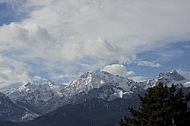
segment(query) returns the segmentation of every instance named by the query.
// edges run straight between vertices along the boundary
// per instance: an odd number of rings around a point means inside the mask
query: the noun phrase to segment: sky
[[[49,80],[59,83],[68,83],[77,78],[85,72],[100,70],[127,77],[136,81],[141,81],[154,78],[161,72],[167,72],[176,69],[182,75],[188,79],[190,79],[190,15],[190,0],[158,0],[93,0],[5,0],[0,0],[0,87],[3,87],[30,82],[40,83]]]

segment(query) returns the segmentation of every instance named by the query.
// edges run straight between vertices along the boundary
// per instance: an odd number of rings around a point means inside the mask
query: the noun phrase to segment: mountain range
[[[24,85],[3,91],[2,94],[11,104],[15,105],[15,109],[11,111],[18,116],[12,115],[8,118],[6,117],[0,118],[1,120],[12,121],[27,121],[29,122],[21,123],[17,123],[17,125],[28,125],[34,126],[43,125],[48,126],[52,125],[56,126],[63,125],[67,126],[98,125],[96,126],[105,125],[113,125],[117,123],[121,117],[129,114],[127,107],[132,106],[138,108],[139,101],[137,95],[138,94],[143,94],[148,88],[152,87],[161,82],[169,86],[172,84],[182,88],[189,89],[190,85],[190,81],[181,76],[175,69],[171,71],[166,73],[160,73],[155,79],[149,80],[142,82],[136,82],[127,78],[118,75],[114,75],[107,72],[101,71],[87,72],[82,75],[77,79],[67,85],[63,85],[54,83],[49,81],[44,84],[38,84],[28,83]],[[12,122],[3,122],[4,124],[9,123],[10,126]],[[73,118],[76,121],[72,121]],[[1,103],[3,102],[0,98]],[[17,110],[19,110],[19,114]],[[30,119],[32,121],[28,121]],[[15,123],[12,124],[16,125]]]

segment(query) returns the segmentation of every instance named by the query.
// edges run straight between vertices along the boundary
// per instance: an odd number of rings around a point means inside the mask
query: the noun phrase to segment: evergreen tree
[[[140,105],[139,110],[135,110],[131,107],[130,106],[129,110],[131,114],[131,117],[125,117],[119,122],[119,126],[186,126],[189,122],[190,124],[190,112],[187,106],[188,101],[190,101],[190,92],[185,95],[180,87],[178,90],[173,84],[171,87],[164,86],[161,82],[158,85],[148,89],[146,95],[142,96],[139,95],[140,101]]]

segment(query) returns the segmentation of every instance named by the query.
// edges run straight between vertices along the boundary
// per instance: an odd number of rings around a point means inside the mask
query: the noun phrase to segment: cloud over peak
[[[128,76],[136,74],[132,71],[127,71],[125,67],[125,66],[118,64],[111,64],[113,65],[109,65],[105,66],[102,70],[101,68],[101,71],[105,71],[113,74],[123,76],[125,77]]]
[[[58,1],[48,0],[41,1],[27,0],[3,0],[2,3],[6,3],[16,12],[15,15],[19,15],[17,22],[13,22],[6,25],[0,26],[0,48],[1,60],[12,60],[16,62],[15,68],[19,64],[26,66],[24,67],[18,67],[16,71],[11,66],[9,70],[13,73],[23,74],[37,79],[42,78],[47,78],[51,79],[57,76],[65,76],[69,78],[69,76],[76,76],[85,71],[89,71],[98,69],[102,69],[113,72],[117,71],[116,73],[127,76],[134,73],[124,69],[124,66],[134,64],[139,67],[140,66],[155,68],[160,68],[164,65],[158,61],[148,57],[139,58],[137,54],[151,50],[158,50],[163,47],[177,43],[190,40],[190,29],[188,26],[190,25],[189,0],[184,0],[183,2],[175,0],[171,2],[162,0],[158,1],[143,1],[139,0],[135,1],[129,0],[130,1],[100,0],[77,0],[79,1],[71,0]],[[162,56],[166,57],[169,60],[174,57],[171,53],[171,51],[166,49],[163,53],[159,51],[158,59]],[[3,62],[0,69],[6,70],[12,65],[7,65]],[[112,62],[123,64],[123,66],[118,64],[112,65],[107,65],[114,63]],[[6,17],[0,15],[0,19],[5,20]],[[15,16],[8,13],[8,17]],[[171,56],[165,55],[169,51]]]

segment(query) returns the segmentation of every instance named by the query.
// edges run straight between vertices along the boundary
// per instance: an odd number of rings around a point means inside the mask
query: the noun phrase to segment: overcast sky
[[[190,12],[190,1],[188,0],[128,0],[0,0],[0,87],[6,86],[19,83],[24,84],[28,82],[40,82],[50,80],[60,83],[68,83],[86,71],[102,70],[117,74],[140,81],[153,78],[160,72],[166,72],[175,69],[189,80],[190,78]]]

